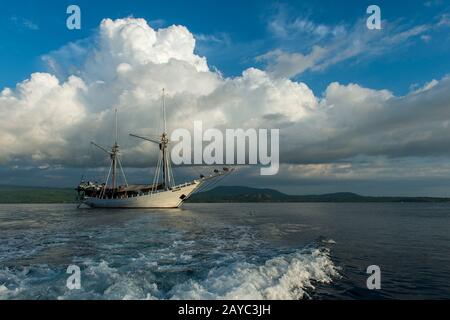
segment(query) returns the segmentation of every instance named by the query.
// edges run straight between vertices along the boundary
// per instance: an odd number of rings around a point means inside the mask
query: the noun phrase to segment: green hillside
[[[74,189],[66,188],[56,188],[34,187],[10,186],[0,186],[0,203],[71,203],[75,202],[76,196],[76,192]]]
[[[382,197],[364,196],[349,192],[345,192],[317,195],[288,195],[272,189],[264,189],[236,186],[223,186],[195,194],[187,201],[192,202],[450,202],[450,198],[420,197]]]

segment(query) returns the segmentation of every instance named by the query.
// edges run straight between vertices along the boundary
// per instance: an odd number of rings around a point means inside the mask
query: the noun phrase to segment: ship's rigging
[[[207,175],[200,175],[199,179],[194,180],[183,184],[176,185],[171,164],[169,148],[170,142],[167,131],[165,97],[165,90],[163,89],[161,98],[162,134],[153,136],[144,136],[133,134],[129,135],[159,145],[159,153],[152,184],[148,185],[144,185],[128,184],[123,168],[120,157],[120,147],[118,141],[118,125],[117,108],[115,111],[115,136],[114,143],[110,150],[91,140],[91,144],[98,148],[110,156],[110,164],[108,173],[104,183],[100,184],[82,181],[77,188],[78,193],[82,203],[92,207],[149,208],[171,208],[180,206],[192,193],[208,186],[214,178],[220,177],[223,178],[234,170],[224,167],[222,171],[216,169],[213,174]],[[118,179],[119,173],[122,175],[124,184],[118,185]],[[216,179],[217,182],[222,179]]]
[[[111,147],[111,151],[91,140],[91,144],[101,150],[110,155],[111,160],[109,169],[107,177],[99,196],[104,197],[106,193],[108,186],[109,179],[111,175],[111,190],[112,194],[116,193],[118,188],[117,179],[117,169],[119,168],[123,178],[125,184],[128,188],[128,183],[123,168],[120,158],[120,154],[118,140],[118,122],[117,109],[115,109],[115,140],[113,146]]]

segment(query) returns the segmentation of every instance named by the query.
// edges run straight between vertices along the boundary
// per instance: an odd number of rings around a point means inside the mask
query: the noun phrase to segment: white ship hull
[[[173,187],[171,190],[161,191],[125,198],[118,198],[110,199],[89,197],[84,200],[83,203],[94,208],[178,208],[195,190],[199,188],[203,181],[194,180],[193,182]]]

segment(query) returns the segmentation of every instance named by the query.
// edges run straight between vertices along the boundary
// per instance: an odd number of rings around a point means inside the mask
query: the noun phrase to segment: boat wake
[[[0,270],[0,299],[106,299],[234,299],[238,300],[249,299],[309,299],[317,284],[328,284],[338,277],[338,269],[331,260],[329,249],[324,247],[309,247],[289,253],[280,254],[261,263],[235,262],[206,270],[203,277],[192,277],[168,288],[164,279],[181,270],[186,271],[182,263],[191,262],[192,257],[188,255],[179,256],[180,265],[174,265],[170,268],[163,268],[151,257],[142,256],[130,260],[127,267],[116,266],[104,260],[86,262],[82,268],[82,288],[78,290],[69,290],[64,286],[68,275],[61,268],[44,265],[24,268],[5,268]]]
[[[249,263],[235,263],[229,266],[212,269],[209,273],[207,278],[201,281],[190,281],[174,287],[171,291],[171,299],[236,299],[240,300],[249,299],[279,299],[288,300],[301,299],[309,297],[308,291],[315,289],[315,283],[331,283],[333,278],[338,277],[338,271],[331,260],[328,249],[311,248],[297,251],[290,254],[281,255],[266,261],[262,266]]]

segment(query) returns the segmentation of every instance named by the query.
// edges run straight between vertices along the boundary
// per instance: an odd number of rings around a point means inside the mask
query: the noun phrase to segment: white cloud
[[[58,160],[66,154],[65,148],[70,148],[65,138],[70,132],[71,128],[81,124],[81,120],[85,117],[87,111],[80,98],[81,92],[87,90],[83,80],[74,76],[69,78],[65,83],[60,83],[56,77],[46,73],[34,73],[31,78],[18,84],[15,90],[4,89],[0,95],[0,130],[1,134],[0,143],[0,160],[5,161],[10,160],[15,156],[25,155],[35,160]]]
[[[312,36],[321,39],[330,36],[338,36],[346,34],[346,29],[344,25],[338,24],[333,26],[315,22],[305,17],[295,17],[294,19],[290,19],[286,8],[282,6],[278,6],[278,10],[275,16],[270,18],[268,24],[268,30],[276,36],[286,39],[289,38],[297,38],[300,36]]]
[[[421,87],[413,91],[415,93],[421,93],[423,92],[431,89],[438,84],[440,82],[435,79],[432,80],[426,83]]]
[[[266,69],[275,76],[292,78],[301,74],[306,71],[320,71],[338,63],[352,59],[357,61],[392,52],[397,48],[411,45],[417,39],[427,42],[431,40],[433,32],[449,26],[449,14],[443,14],[430,23],[426,24],[411,25],[401,20],[390,21],[382,20],[382,30],[369,30],[366,26],[366,21],[363,16],[352,24],[343,24],[327,25],[314,22],[308,18],[302,17],[291,18],[286,7],[280,6],[274,16],[268,20],[268,29],[277,41],[279,46],[256,58],[257,60],[266,62]]]
[[[284,79],[272,79],[266,72],[252,68],[244,71],[241,77],[225,79],[218,73],[209,70],[206,59],[195,54],[195,38],[184,26],[173,26],[155,31],[142,19],[125,18],[113,21],[109,19],[103,20],[97,33],[87,41],[81,41],[46,55],[44,59],[56,76],[49,73],[36,73],[13,89],[5,88],[0,96],[0,144],[2,148],[1,161],[27,160],[78,165],[98,160],[101,156],[92,155],[88,143],[93,138],[102,143],[109,143],[111,139],[113,112],[118,107],[122,134],[142,129],[157,132],[160,115],[160,97],[162,88],[166,88],[169,123],[190,128],[194,119],[203,120],[209,126],[231,126],[258,125],[264,122],[264,117],[276,115],[296,121],[305,115],[318,104],[312,91],[304,84]],[[143,165],[148,159],[149,145],[139,144],[123,135],[126,163],[133,165]],[[60,75],[75,74],[66,78]]]
[[[446,27],[450,26],[450,14],[448,13],[443,14],[440,18],[439,23],[438,21],[438,26],[439,26],[442,27],[440,26]]]
[[[278,49],[269,52],[256,58],[257,61],[265,61],[269,62],[267,69],[267,71],[275,77],[281,77],[290,78],[302,73],[307,70],[317,65],[318,61],[321,61],[324,55],[326,50],[318,46],[314,46],[311,52],[306,55],[299,53],[288,53]]]
[[[425,43],[429,42],[432,38],[431,36],[427,35],[423,35],[420,37]]]
[[[383,22],[384,26],[382,30],[378,31],[369,30],[365,26],[364,20],[360,19],[351,27],[338,26],[344,30],[341,32],[329,32],[323,37],[315,38],[311,40],[309,46],[314,48],[309,54],[304,55],[293,50],[289,53],[279,49],[272,51],[265,55],[267,63],[267,70],[276,76],[294,77],[308,70],[316,71],[325,69],[331,66],[346,60],[360,58],[368,58],[381,55],[393,50],[397,47],[403,45],[408,45],[412,39],[422,36],[430,29],[430,25],[420,25],[411,28],[394,23]],[[288,70],[287,65],[291,65],[290,72],[285,72]],[[297,40],[300,44],[301,39]]]
[[[14,15],[14,16],[11,17],[11,21],[18,27],[30,30],[35,31],[39,30],[39,25],[28,19],[22,17],[18,17]]]
[[[157,133],[160,116],[160,96],[162,87],[166,88],[169,129],[180,127],[190,128],[194,120],[202,120],[207,127],[232,128],[264,127],[281,129],[281,162],[295,164],[330,164],[364,155],[368,157],[422,157],[450,154],[443,146],[447,144],[450,133],[450,78],[433,81],[420,90],[399,98],[386,90],[373,90],[354,84],[331,83],[322,97],[316,97],[306,84],[275,76],[271,72],[250,68],[237,77],[224,78],[218,73],[209,69],[206,59],[195,54],[195,38],[185,27],[177,26],[154,30],[142,19],[127,18],[116,20],[105,19],[96,34],[87,40],[72,44],[46,56],[55,71],[33,74],[14,88],[4,88],[0,95],[0,159],[3,164],[30,161],[39,165],[103,165],[104,155],[90,149],[89,141],[93,139],[102,144],[111,143],[114,108],[119,109],[120,141],[123,148],[125,164],[133,166],[148,166],[151,146],[127,137],[128,132]],[[307,57],[295,56],[291,68],[308,68]],[[326,172],[333,168],[346,171],[347,167],[311,166],[312,170]],[[289,67],[289,56],[285,58]]]
[[[221,44],[230,45],[231,41],[230,36],[226,33],[208,34],[204,34],[200,33],[195,35],[195,40],[200,41],[211,43]]]

